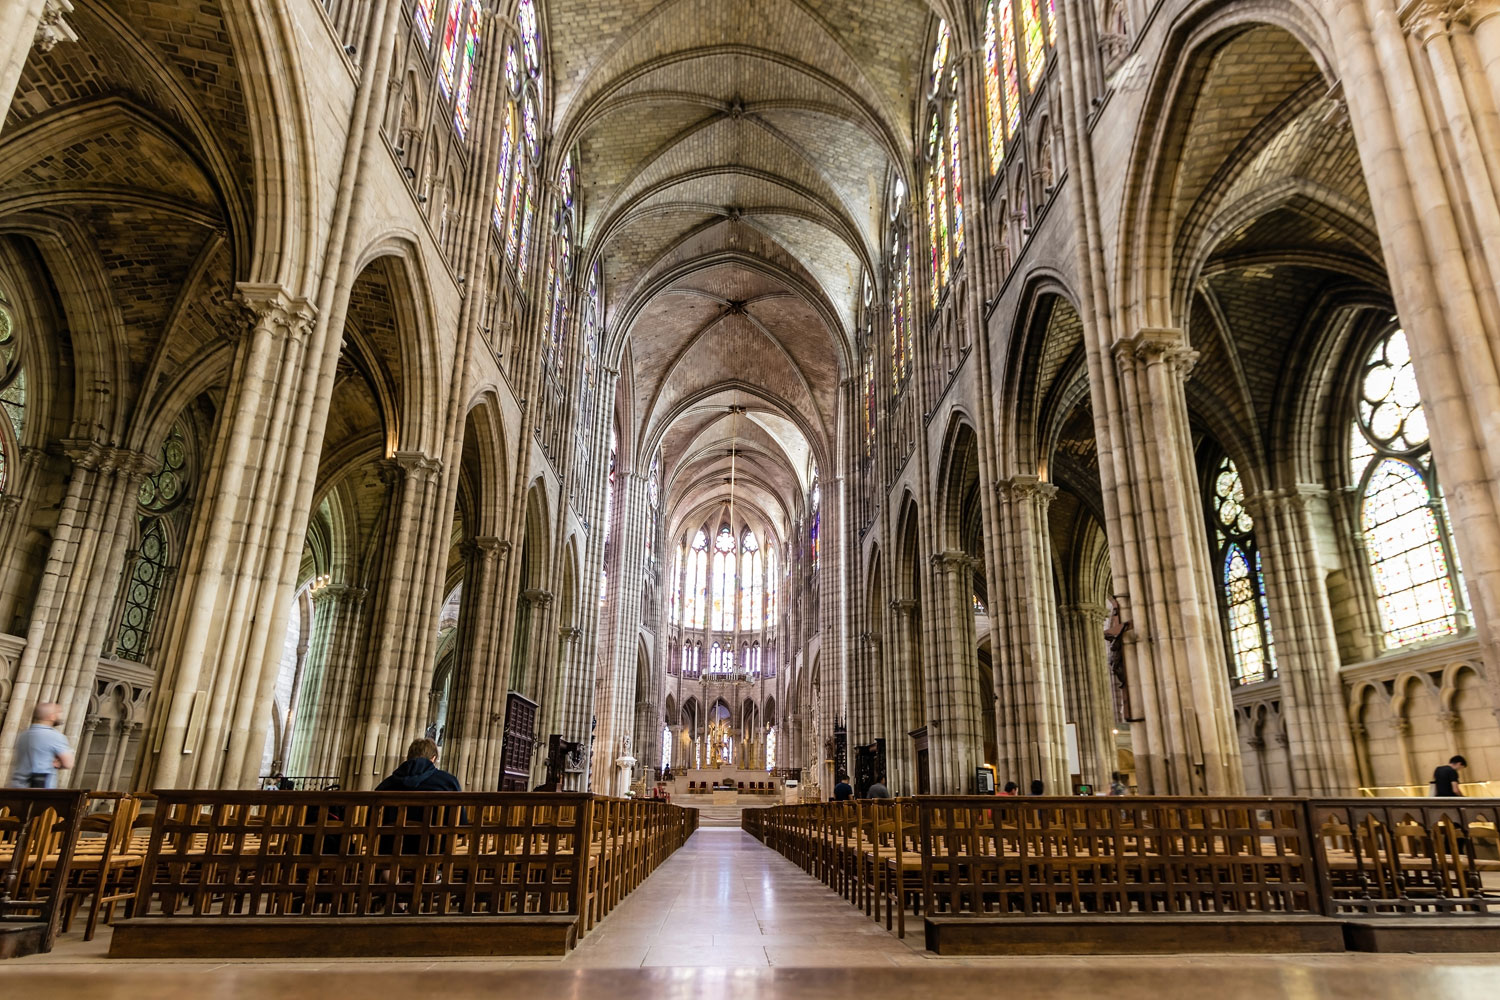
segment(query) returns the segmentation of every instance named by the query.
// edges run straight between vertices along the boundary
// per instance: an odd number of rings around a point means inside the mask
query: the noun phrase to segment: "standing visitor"
[[[1438,766],[1435,770],[1432,781],[1434,788],[1433,795],[1439,797],[1462,797],[1464,793],[1459,789],[1460,771],[1467,766],[1466,758],[1460,755],[1454,755],[1449,760],[1447,764]]]
[[[1113,771],[1108,796],[1123,796],[1128,794],[1128,787],[1125,781],[1124,773]]]
[[[853,798],[853,787],[849,782],[847,773],[840,772],[836,778],[836,784],[834,790],[833,801],[845,801]]]
[[[18,737],[15,748],[15,767],[10,786],[20,788],[57,788],[57,771],[73,768],[74,755],[66,740],[59,730],[62,720],[61,705],[54,703],[41,702],[34,707],[31,726]]]

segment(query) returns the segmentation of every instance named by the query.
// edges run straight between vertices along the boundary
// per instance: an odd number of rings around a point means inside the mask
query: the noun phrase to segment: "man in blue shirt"
[[[32,725],[18,737],[15,749],[15,764],[10,785],[21,788],[57,788],[57,771],[69,769],[74,765],[74,755],[66,740],[58,728],[62,720],[61,705],[43,702],[36,705],[33,712]]]

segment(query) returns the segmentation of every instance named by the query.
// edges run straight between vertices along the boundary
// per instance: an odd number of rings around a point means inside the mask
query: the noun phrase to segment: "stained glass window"
[[[936,94],[941,87],[951,46],[951,33],[945,21],[941,21],[939,25],[938,38],[934,49],[929,80],[929,95]]]
[[[684,568],[684,548],[679,545],[673,566],[673,571],[671,579],[673,585],[669,588],[671,605],[668,622],[680,622],[682,594],[682,575]]]
[[[779,587],[779,578],[777,572],[777,555],[775,547],[768,547],[766,557],[765,623],[768,628],[775,626],[777,610],[776,606]]]
[[[607,570],[610,552],[610,540],[612,533],[612,521],[614,494],[616,486],[617,460],[617,433],[612,429],[611,436],[603,521],[604,553],[601,571],[600,602],[605,602],[607,590]]]
[[[429,45],[431,41],[436,0],[416,0],[412,15],[414,30],[424,45]]]
[[[448,10],[445,21],[439,55],[438,79],[440,91],[444,98],[451,96],[453,91],[456,58],[458,44],[459,22],[463,0],[449,0]]]
[[[501,139],[501,148],[497,172],[492,213],[492,223],[497,231],[505,232],[507,184],[515,140],[515,126],[516,116],[513,102],[507,111]]]
[[[524,209],[521,220],[520,239],[518,253],[518,276],[523,283],[529,268],[529,256],[533,211],[533,197],[529,187],[524,196]]]
[[[1219,563],[1232,681],[1237,684],[1255,683],[1276,676],[1276,661],[1260,556],[1253,534],[1253,522],[1246,508],[1242,480],[1233,462],[1225,456],[1216,468],[1209,499],[1209,519]]]
[[[539,47],[537,18],[533,0],[521,0],[517,10],[517,19],[524,52],[527,72],[534,77],[539,71]]]
[[[950,150],[949,163],[952,179],[953,229],[953,254],[955,258],[963,253],[965,243],[962,186],[958,103],[954,101],[950,106],[949,117]]]
[[[515,46],[512,44],[507,46],[504,69],[505,79],[508,91],[513,97],[519,94],[521,82],[518,57]]]
[[[522,108],[522,132],[526,146],[528,156],[534,160],[540,153],[540,137],[539,114],[535,97],[529,92],[523,97]]]
[[[1386,646],[1391,647],[1455,634],[1459,627],[1458,613],[1463,599],[1462,583],[1446,532],[1446,513],[1432,464],[1427,424],[1404,329],[1392,328],[1367,355],[1359,390],[1351,442],[1351,473],[1362,492],[1360,520]]]
[[[719,631],[730,631],[734,628],[735,560],[735,541],[727,523],[721,526],[715,540],[715,551],[713,561],[712,628]]]
[[[455,99],[454,122],[455,128],[460,138],[466,138],[469,125],[469,108],[471,84],[481,31],[479,2],[474,2],[470,8],[467,28],[464,34],[463,55],[458,80],[457,95]]]
[[[1047,0],[1047,38],[1049,46],[1055,46],[1057,41],[1057,24],[1055,0]]]
[[[812,477],[812,484],[810,492],[810,501],[811,515],[809,531],[810,555],[812,567],[816,572],[819,558],[820,511],[821,491],[819,480],[816,471]]]
[[[1021,119],[1017,56],[1014,37],[1014,20],[1012,0],[1001,0],[997,16],[999,28],[1003,70],[1007,140],[1013,138],[1019,128]]]
[[[688,565],[684,588],[682,624],[686,627],[701,628],[705,627],[706,607],[706,577],[708,541],[705,533],[700,529],[695,536],[688,557]]]
[[[758,541],[754,533],[747,528],[742,536],[740,585],[741,589],[740,630],[749,631],[757,628],[762,617],[763,579],[763,558]]]
[[[1025,45],[1025,64],[1028,91],[1035,91],[1045,66],[1045,42],[1040,10],[1040,0],[1020,0],[1023,20],[1022,27]]]
[[[876,391],[874,378],[873,335],[869,339],[870,346],[865,355],[863,367],[864,452],[866,460],[872,457],[875,434]]]
[[[160,513],[170,510],[182,499],[185,491],[186,444],[180,427],[174,427],[163,444],[160,468],[143,481],[138,494],[138,502],[144,510],[153,513]]]
[[[930,298],[932,306],[936,307],[941,290],[940,279],[940,256],[939,237],[937,221],[937,201],[935,179],[930,171],[927,183],[927,211],[931,257],[931,281]]]
[[[777,728],[773,726],[767,729],[765,740],[766,767],[768,771],[773,771],[777,766]]]
[[[660,455],[653,458],[648,472],[647,485],[647,499],[648,521],[645,543],[646,553],[649,557],[653,553],[659,528],[661,482]]]
[[[514,165],[509,212],[507,217],[506,236],[506,250],[507,258],[514,262],[516,257],[522,223],[522,208],[525,195],[525,182],[526,174],[522,163],[524,150],[517,145],[513,159]]]
[[[991,174],[996,173],[1003,162],[1005,137],[1003,120],[1004,112],[1001,94],[999,60],[997,47],[995,2],[991,1],[987,6],[985,30],[985,81],[988,148]]]
[[[157,603],[167,571],[168,548],[164,529],[160,518],[144,517],[140,520],[144,529],[140,539],[135,563],[127,587],[124,611],[118,632],[115,654],[117,658],[138,661],[143,660]]]

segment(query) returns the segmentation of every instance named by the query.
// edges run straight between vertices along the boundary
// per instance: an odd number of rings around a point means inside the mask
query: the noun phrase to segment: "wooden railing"
[[[256,955],[294,940],[305,954],[307,932],[316,928],[318,954],[369,954],[402,947],[401,935],[420,925],[412,954],[564,952],[685,841],[696,827],[696,813],[663,803],[557,793],[403,793],[237,792],[184,790],[160,792],[131,918],[117,926],[110,954],[161,957],[182,953]],[[434,941],[438,922],[450,928]],[[260,929],[240,934],[249,923]]]
[[[65,894],[58,889],[67,885],[85,809],[86,791],[76,790],[0,789],[0,894],[0,922],[22,925],[0,938],[0,958],[51,950],[64,913]]]
[[[1351,915],[1356,914],[1480,914],[1500,912],[1500,844],[1495,837],[1498,800],[1432,799],[1165,798],[1151,797],[1087,798],[921,797],[911,799],[794,805],[744,811],[743,827],[873,916],[904,933],[905,916],[955,917]]]

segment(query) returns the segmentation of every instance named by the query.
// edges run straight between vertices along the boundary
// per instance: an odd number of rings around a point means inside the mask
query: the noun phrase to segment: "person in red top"
[[[1019,787],[1015,781],[1009,781],[1005,783],[1003,790],[999,794],[1006,796],[1017,796]]]

